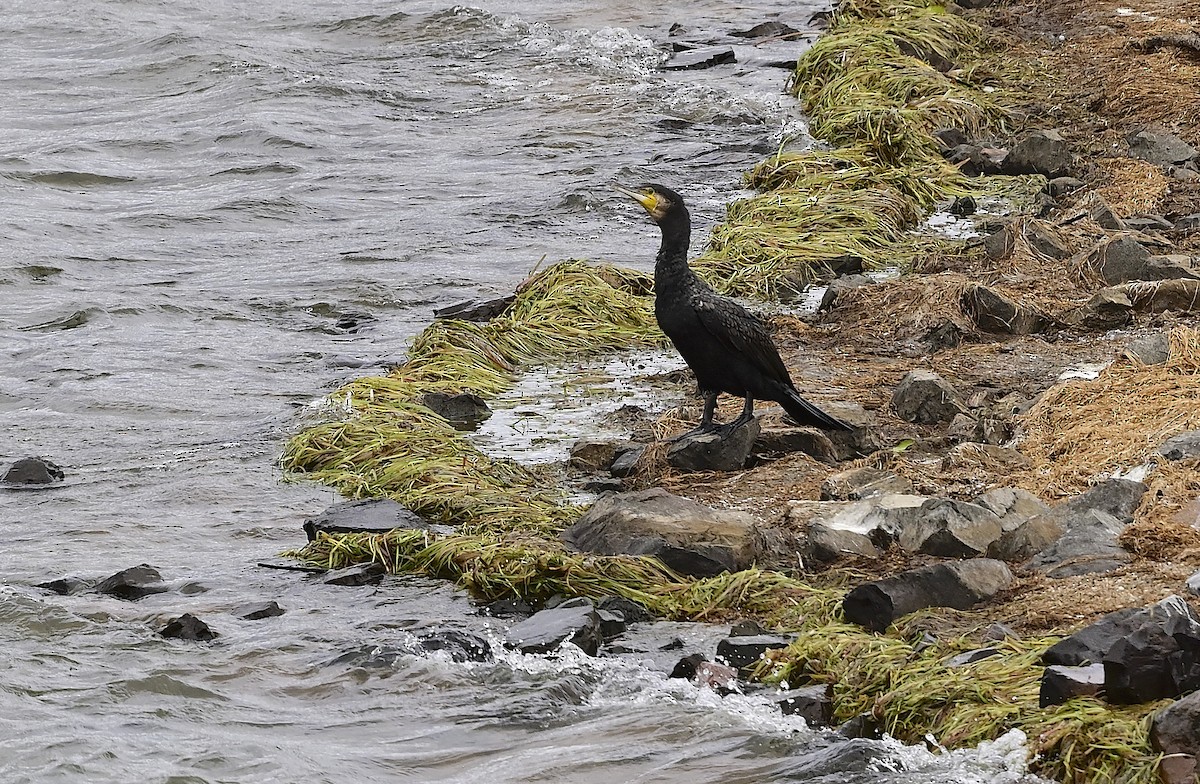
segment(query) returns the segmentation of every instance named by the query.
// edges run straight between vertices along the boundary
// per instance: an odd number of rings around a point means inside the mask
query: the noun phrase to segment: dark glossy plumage
[[[700,429],[711,429],[717,397],[722,392],[746,398],[743,412],[729,427],[740,425],[752,418],[754,399],[778,401],[792,418],[800,424],[847,431],[850,427],[816,407],[799,395],[764,322],[733,300],[720,295],[698,278],[686,263],[690,239],[690,216],[679,193],[654,183],[637,192],[622,190],[644,206],[662,230],[662,242],[655,265],[655,313],[659,325],[695,374],[699,387],[706,397]]]

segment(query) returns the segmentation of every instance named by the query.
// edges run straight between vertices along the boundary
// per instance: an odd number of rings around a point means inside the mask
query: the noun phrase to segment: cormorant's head
[[[637,191],[629,190],[618,186],[614,186],[616,190],[630,197],[642,205],[654,220],[661,224],[666,216],[674,211],[677,214],[682,213],[686,214],[683,199],[678,193],[664,186],[656,184],[647,184],[639,187]]]

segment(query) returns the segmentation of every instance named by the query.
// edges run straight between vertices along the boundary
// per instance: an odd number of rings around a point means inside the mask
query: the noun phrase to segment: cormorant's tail
[[[802,397],[793,389],[785,387],[785,392],[779,401],[791,418],[801,425],[813,426],[829,430],[837,430],[848,431],[852,430],[851,426],[823,411]]]

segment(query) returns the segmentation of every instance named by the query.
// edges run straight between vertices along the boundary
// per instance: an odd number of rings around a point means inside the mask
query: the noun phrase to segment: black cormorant
[[[851,430],[848,425],[824,412],[799,395],[764,323],[736,302],[718,294],[696,276],[686,262],[690,239],[690,216],[681,196],[671,189],[651,183],[636,190],[616,189],[640,203],[661,228],[662,240],[655,267],[655,315],[659,325],[692,370],[705,400],[699,431],[714,430],[713,417],[720,392],[745,397],[745,406],[739,417],[725,427],[733,429],[753,419],[754,399],[777,401],[797,423],[828,429]]]

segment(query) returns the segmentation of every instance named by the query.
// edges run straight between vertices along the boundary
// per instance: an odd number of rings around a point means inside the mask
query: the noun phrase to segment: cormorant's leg
[[[701,421],[697,431],[704,432],[714,429],[713,421],[719,392],[714,391],[712,392],[705,392],[705,401]]]

